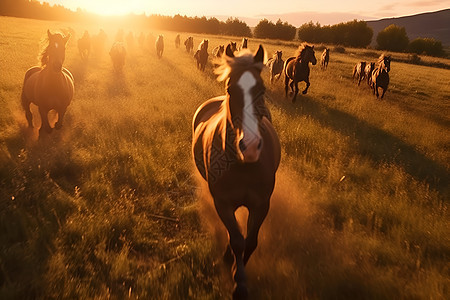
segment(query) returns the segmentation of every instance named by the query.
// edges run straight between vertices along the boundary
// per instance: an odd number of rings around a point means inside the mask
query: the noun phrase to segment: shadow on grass
[[[288,114],[296,114],[300,113],[308,116],[319,122],[322,126],[327,127],[344,135],[352,137],[355,146],[361,156],[367,157],[378,164],[393,164],[401,166],[406,172],[416,179],[427,183],[431,188],[436,190],[444,196],[449,194],[449,183],[450,175],[448,170],[444,166],[421,153],[416,150],[415,147],[406,143],[400,139],[385,131],[372,125],[365,121],[357,118],[353,115],[347,113],[327,106],[317,102],[308,96],[302,95],[294,105],[288,101],[269,101],[282,109]]]

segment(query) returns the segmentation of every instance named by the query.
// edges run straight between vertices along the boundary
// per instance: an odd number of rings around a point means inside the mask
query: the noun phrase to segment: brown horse
[[[48,46],[40,53],[41,66],[36,66],[31,68],[26,72],[22,89],[21,100],[29,127],[33,128],[32,115],[30,108],[30,103],[37,105],[40,113],[42,125],[39,131],[40,136],[43,130],[48,133],[52,132],[48,119],[48,114],[50,110],[55,110],[58,114],[58,120],[55,125],[55,129],[61,129],[63,120],[67,108],[73,98],[74,88],[74,79],[72,75],[63,65],[65,58],[65,47],[71,35],[65,36],[59,33],[52,34],[48,29],[47,33],[48,37]]]
[[[78,47],[80,55],[82,59],[88,59],[89,55],[90,55],[91,45],[91,39],[89,34],[87,30],[85,30],[83,36],[78,41]]]
[[[321,66],[322,70],[326,70],[329,62],[329,48],[325,48],[321,56]]]
[[[163,35],[159,35],[155,43],[156,49],[156,51],[158,58],[162,58],[163,53],[164,49],[164,39]]]
[[[389,77],[390,65],[391,57],[383,54],[379,57],[378,64],[378,66],[373,70],[371,80],[372,80],[371,85],[373,92],[376,96],[377,98],[379,97],[379,93],[378,88],[382,88],[383,90],[381,97],[381,99],[383,98],[385,93],[387,90],[389,82]]]
[[[192,52],[194,43],[193,41],[193,37],[191,36],[190,36],[185,40],[184,44],[187,52],[190,53]]]
[[[122,42],[115,42],[112,47],[109,53],[113,64],[114,70],[117,72],[121,72],[125,64],[126,52],[126,50]]]
[[[317,62],[314,50],[314,46],[311,46],[304,43],[299,47],[297,56],[288,58],[284,63],[285,85],[285,92],[286,98],[288,91],[288,85],[290,86],[291,90],[294,94],[291,102],[295,102],[299,89],[297,84],[303,80],[306,84],[306,88],[302,92],[302,94],[306,94],[308,89],[310,85],[309,78],[310,70],[309,65],[310,61],[314,66]]]
[[[358,86],[359,86],[361,82],[365,77],[365,73],[366,63],[365,61],[361,61],[354,66],[353,70],[352,79],[355,80],[355,77],[357,81],[358,79]]]
[[[243,49],[247,49],[248,47],[248,38],[243,38],[241,42],[241,45],[239,47],[239,51],[241,51]]]
[[[369,63],[367,63],[365,69],[365,76],[367,80],[368,85],[371,86],[371,79],[372,73],[375,68],[375,63],[373,62]]]
[[[282,58],[282,51],[276,51],[272,58],[271,58],[267,61],[266,66],[269,67],[270,71],[270,81],[272,85],[274,79],[278,80],[280,78],[283,71],[284,61]]]
[[[233,266],[235,286],[233,296],[237,299],[245,299],[248,295],[246,284],[245,266],[257,245],[258,232],[268,212],[270,199],[275,183],[275,176],[280,160],[281,149],[278,137],[271,123],[270,113],[265,105],[264,98],[265,88],[260,74],[263,67],[264,51],[261,45],[255,55],[246,50],[234,56],[229,44],[223,57],[223,63],[216,71],[220,80],[226,82],[226,95],[208,100],[197,109],[193,119],[193,142],[192,146],[193,156],[197,169],[208,185],[217,212],[228,232],[229,242],[225,257],[234,261]],[[243,237],[234,213],[241,205],[248,209],[247,237]]]
[[[233,53],[236,51],[237,51],[237,43],[235,42],[230,42],[230,48]]]
[[[204,71],[206,66],[209,54],[208,53],[208,47],[209,41],[206,39],[205,39],[199,44],[198,49],[195,53],[194,56],[197,62],[197,66],[199,70]]]
[[[219,45],[214,48],[212,52],[213,58],[221,58],[224,52],[225,52],[225,48],[224,45]]]

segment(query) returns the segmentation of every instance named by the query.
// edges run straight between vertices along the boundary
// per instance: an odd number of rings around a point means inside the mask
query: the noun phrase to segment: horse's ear
[[[254,56],[254,62],[263,62],[264,58],[264,50],[261,44],[260,44],[258,49],[255,55]]]
[[[230,57],[234,57],[234,54],[232,50],[231,51],[231,46],[229,43],[226,48],[225,54]]]
[[[48,28],[47,33],[47,34],[50,39],[52,35],[49,29]]]

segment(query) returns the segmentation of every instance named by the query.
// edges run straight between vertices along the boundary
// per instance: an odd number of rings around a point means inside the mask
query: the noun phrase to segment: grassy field
[[[108,35],[108,50],[119,27],[115,24],[72,24],[0,17],[0,299],[229,299],[232,285],[230,273],[220,262],[224,246],[224,231],[211,208],[206,189],[197,178],[191,158],[191,119],[198,105],[207,99],[225,93],[223,84],[216,81],[210,63],[205,73],[197,70],[192,56],[174,46],[175,32],[164,32],[166,44],[163,58],[158,60],[151,40],[143,47],[129,48],[123,73],[115,74],[107,51],[92,54],[87,63],[81,60],[75,43],[87,29],[92,34],[104,27]],[[449,224],[450,116],[450,70],[401,63],[394,59],[403,55],[394,53],[390,73],[391,83],[383,101],[377,100],[365,83],[358,87],[351,79],[353,65],[361,60],[375,61],[380,52],[346,48],[344,53],[335,52],[331,47],[329,70],[321,71],[318,65],[312,67],[309,94],[299,96],[295,105],[285,98],[282,80],[270,86],[267,69],[263,73],[267,87],[267,100],[282,146],[282,160],[268,218],[262,226],[259,245],[247,267],[251,299],[450,299],[450,228]],[[24,72],[37,63],[41,37],[49,30],[68,29],[75,33],[68,45],[65,65],[75,76],[75,96],[68,110],[63,128],[38,139],[36,130],[29,130],[19,101]],[[261,42],[269,55],[280,48],[285,58],[293,54],[298,44],[249,39],[251,50]],[[216,46],[238,38],[210,36],[210,50]],[[159,31],[123,27],[128,32],[158,35]],[[194,47],[206,36],[194,35]],[[181,33],[183,41],[189,34]]]

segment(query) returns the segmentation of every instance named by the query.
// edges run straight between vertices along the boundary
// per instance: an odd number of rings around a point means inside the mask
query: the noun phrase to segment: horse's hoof
[[[302,94],[306,94],[307,92],[305,89],[303,92],[302,90]]]
[[[62,128],[62,124],[58,122],[56,123],[55,124],[55,129],[57,129],[58,130]]]
[[[234,300],[241,299],[248,299],[248,293],[247,288],[243,285],[237,285],[237,286],[234,290],[233,294],[233,298]]]
[[[295,103],[296,102],[296,98],[293,98],[292,101],[292,103]]]

